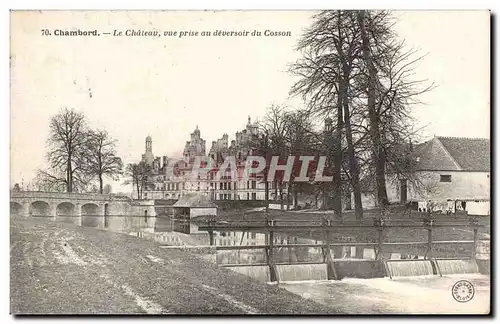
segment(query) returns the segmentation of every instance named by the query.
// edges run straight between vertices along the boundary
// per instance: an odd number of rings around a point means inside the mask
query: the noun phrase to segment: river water
[[[387,278],[363,279],[346,278],[340,281],[312,281],[280,283],[280,287],[284,288],[296,294],[319,303],[338,306],[341,313],[358,314],[376,314],[385,313],[400,314],[485,314],[489,313],[490,293],[490,277],[486,275],[474,274],[460,274],[460,275],[405,277],[391,279]],[[457,302],[452,295],[452,288],[455,282],[464,279],[469,281],[474,285],[475,293],[473,299],[468,302]]]

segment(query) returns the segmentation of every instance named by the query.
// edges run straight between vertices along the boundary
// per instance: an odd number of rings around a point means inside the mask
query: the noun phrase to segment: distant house
[[[174,216],[174,230],[180,232],[188,234],[197,233],[198,231],[198,226],[190,221],[193,218],[201,216],[217,216],[217,205],[211,201],[209,199],[206,195],[193,193],[187,193],[179,199],[176,203],[172,205]]]
[[[415,166],[413,176],[417,183],[403,179],[396,180],[389,173],[387,184],[388,197],[390,202],[424,201],[428,200],[443,201],[450,199],[490,199],[490,140],[478,138],[435,137],[424,143],[415,145],[411,157]]]

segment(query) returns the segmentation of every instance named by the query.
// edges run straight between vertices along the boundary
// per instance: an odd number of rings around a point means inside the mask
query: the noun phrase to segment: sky
[[[30,181],[45,162],[45,145],[49,132],[48,121],[64,107],[73,108],[84,113],[92,127],[105,129],[118,141],[117,150],[125,163],[139,161],[144,150],[145,137],[149,135],[153,138],[153,153],[157,156],[180,154],[194,129],[198,126],[209,150],[212,141],[227,133],[232,140],[235,132],[243,129],[249,115],[253,120],[263,117],[267,107],[274,103],[299,108],[304,104],[297,98],[289,98],[289,89],[297,78],[287,73],[287,66],[300,57],[295,48],[304,28],[311,24],[312,11],[102,11],[34,11],[30,12],[15,12],[11,14],[11,105],[10,110],[11,152],[11,183]],[[426,57],[416,65],[415,78],[428,80],[437,86],[433,91],[422,95],[421,100],[426,104],[413,107],[413,115],[424,128],[422,134],[424,138],[433,136],[490,137],[490,19],[488,11],[398,11],[393,14],[398,20],[394,27],[400,38],[405,39],[408,47],[418,49]],[[41,30],[76,30],[97,30],[101,33],[130,30],[197,31],[291,31],[291,37],[162,37],[115,36],[83,37],[43,36]]]

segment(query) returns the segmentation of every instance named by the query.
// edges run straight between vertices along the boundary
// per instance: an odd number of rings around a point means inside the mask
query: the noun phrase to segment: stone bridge
[[[103,229],[109,229],[120,231],[144,229],[154,229],[154,225],[156,217],[153,200],[133,200],[127,197],[107,194],[81,193],[38,192],[32,191],[11,191],[10,196],[10,210],[11,216],[24,217],[34,217],[47,218],[54,221],[59,221],[71,223],[83,226],[88,226]]]

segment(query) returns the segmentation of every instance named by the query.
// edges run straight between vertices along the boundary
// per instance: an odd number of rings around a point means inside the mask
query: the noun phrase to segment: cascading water
[[[270,276],[269,267],[267,266],[236,266],[232,267],[228,267],[226,268],[255,279],[260,282],[265,283],[270,281]]]
[[[278,278],[279,281],[294,281],[317,280],[327,280],[327,269],[325,264],[298,264],[294,265],[278,265],[276,266]]]
[[[433,269],[432,264],[430,260],[414,260],[410,261],[387,261],[387,267],[392,277],[409,276],[414,276],[433,275]]]
[[[456,259],[458,260],[436,260],[436,262],[442,275],[453,274],[479,273],[479,270],[476,261],[472,259],[466,260],[462,260]]]

